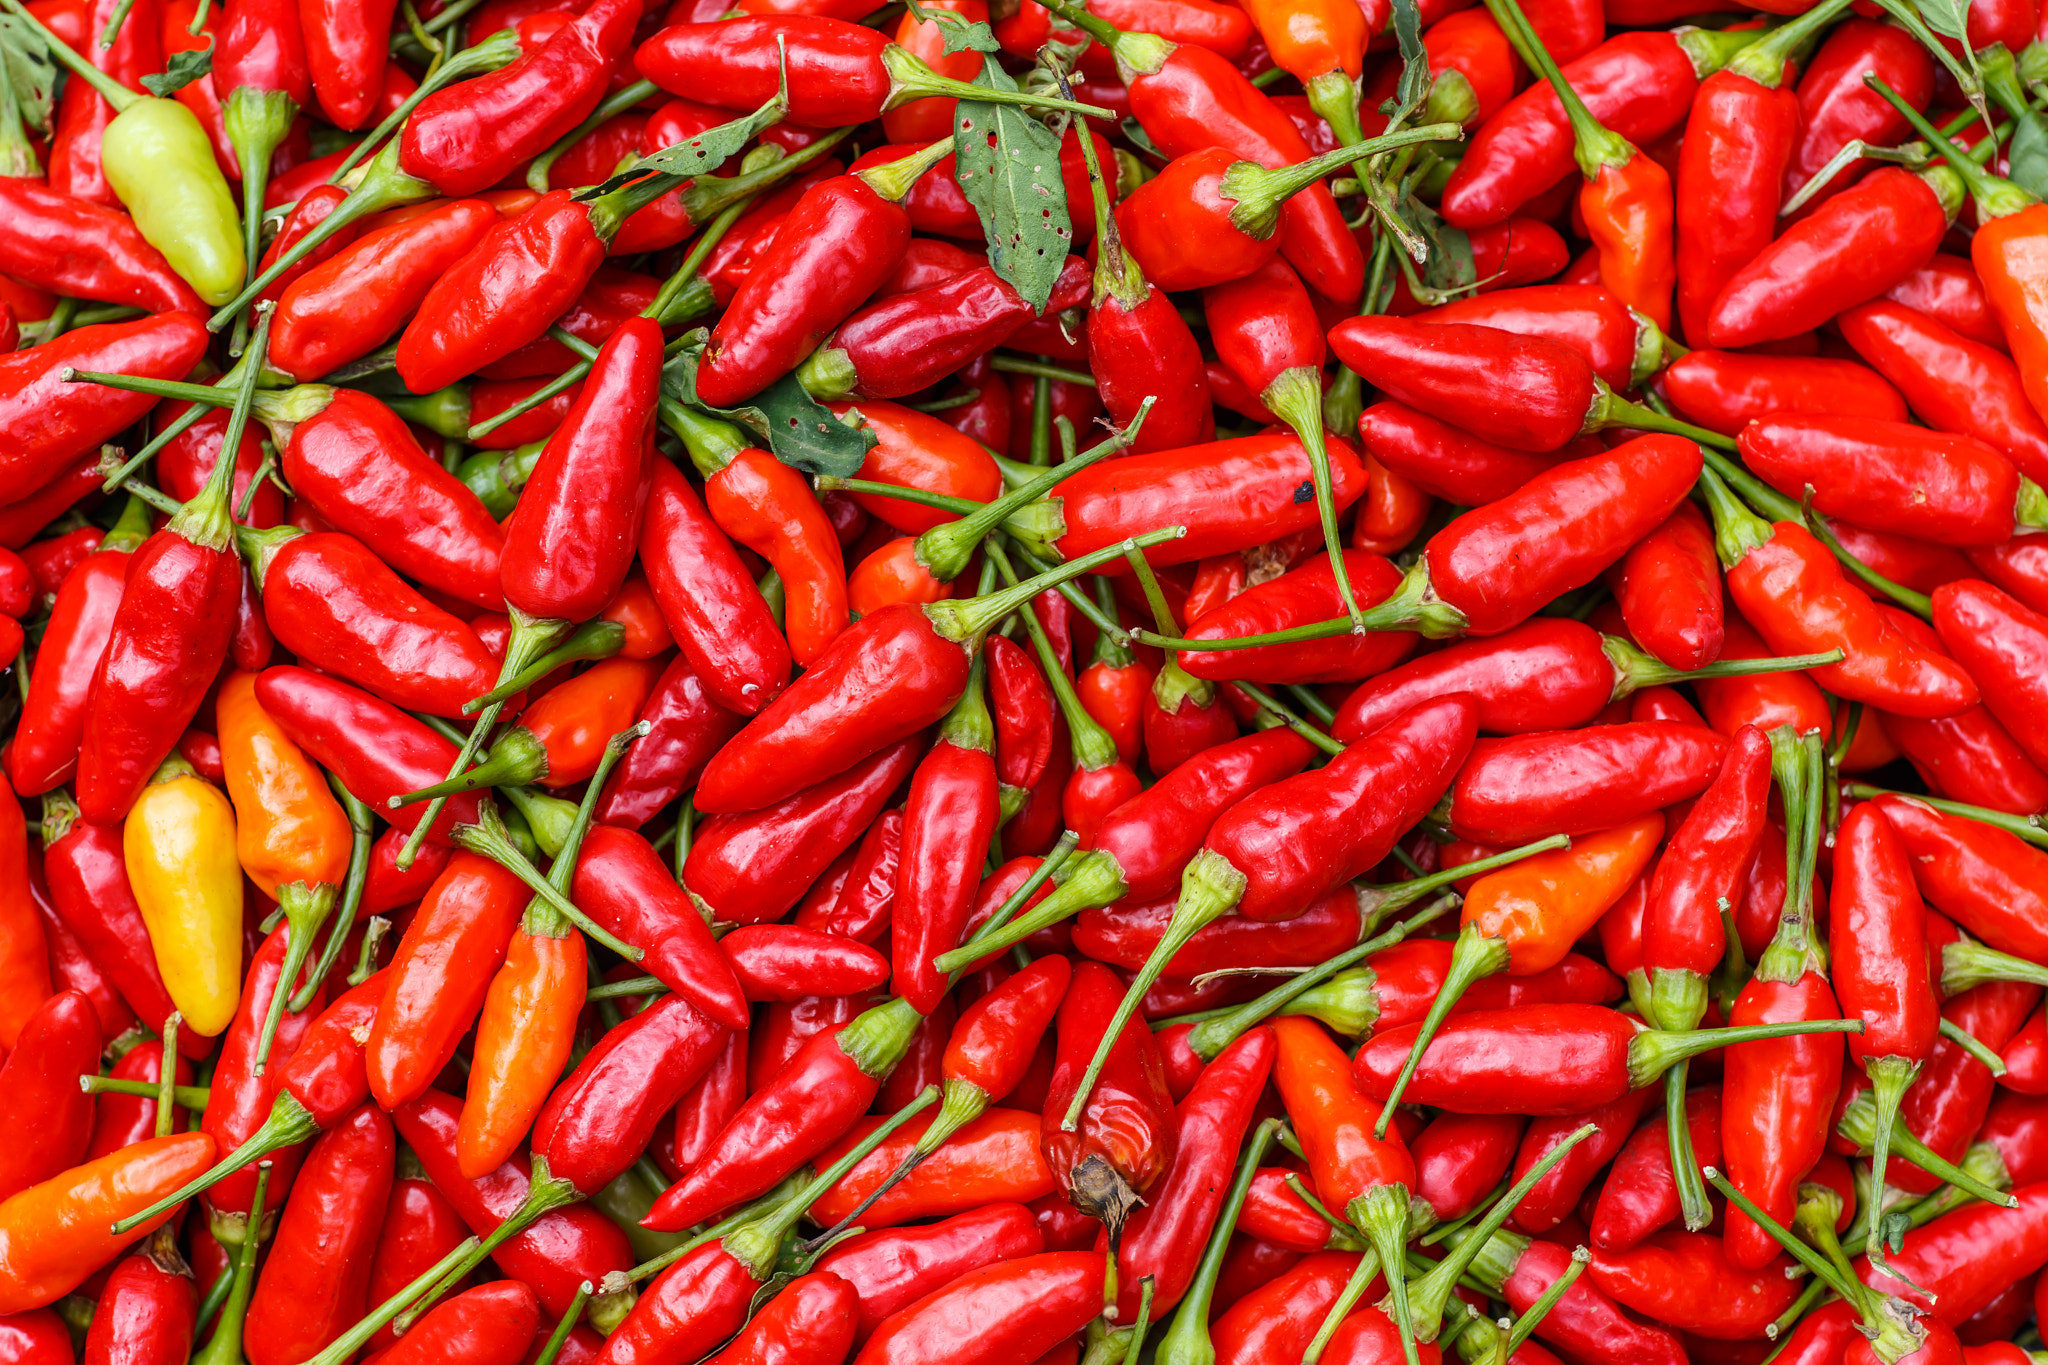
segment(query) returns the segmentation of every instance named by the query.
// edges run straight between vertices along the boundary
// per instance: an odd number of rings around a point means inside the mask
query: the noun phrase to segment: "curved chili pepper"
[[[297,422],[284,446],[282,467],[296,494],[307,501],[336,529],[356,537],[397,571],[459,599],[493,611],[503,609],[504,597],[499,578],[503,534],[477,497],[423,451],[403,420],[378,400],[351,390],[335,389],[317,414]]]
[[[631,1165],[653,1135],[656,1126],[718,1061],[726,1046],[726,1032],[678,995],[665,997],[608,1032],[549,1097],[534,1123],[534,1151],[547,1159],[549,1172],[580,1189],[598,1190]]]
[[[291,989],[292,983],[281,980],[294,927],[287,922],[266,938],[254,961],[216,1063],[202,1126],[222,1151],[240,1151],[265,1126],[283,1090],[284,1070],[319,1018],[322,1001],[317,994],[304,1012],[283,1012],[269,1054],[280,1065],[263,1069],[256,1059],[273,994]],[[221,1214],[248,1214],[260,1174],[255,1157],[226,1173],[208,1189],[207,1202]],[[265,1155],[274,1196],[283,1203],[304,1154],[301,1146],[287,1145]]]
[[[1259,636],[1334,617],[1346,612],[1343,587],[1350,586],[1360,607],[1375,606],[1399,588],[1403,576],[1388,559],[1360,550],[1345,550],[1346,583],[1339,584],[1328,555],[1319,556],[1273,580],[1248,589],[1188,628],[1187,639],[1215,645],[1239,636]],[[1379,674],[1401,661],[1419,640],[1410,632],[1372,632],[1304,643],[1183,651],[1178,656],[1180,665],[1196,678],[1284,683],[1313,683],[1343,681]]]
[[[712,520],[686,479],[667,460],[655,459],[641,531],[641,561],[665,619],[712,702],[743,717],[759,713],[787,684],[791,661],[788,647],[726,536]],[[628,765],[648,749],[645,740],[628,754]]]
[[[810,667],[848,624],[845,572],[837,537],[815,495],[797,471],[749,444],[737,428],[670,408],[663,417],[682,435],[705,482],[704,505],[720,528],[774,565],[786,592],[784,623],[791,653],[798,667]]]
[[[315,1141],[300,1170],[291,1198],[284,1204],[277,1232],[248,1308],[245,1349],[253,1365],[288,1365],[315,1355],[364,1314],[377,1236],[390,1196],[396,1149],[390,1121],[374,1106],[365,1105]]]
[[[428,1175],[474,1233],[485,1237],[509,1220],[522,1221],[522,1229],[496,1245],[490,1253],[500,1269],[531,1286],[546,1311],[557,1315],[566,1309],[584,1280],[599,1284],[608,1273],[625,1270],[633,1262],[625,1235],[595,1209],[583,1204],[561,1204],[563,1182],[547,1181],[540,1189],[524,1152],[478,1180],[465,1179],[458,1171],[456,1149],[461,1101],[430,1089],[391,1113],[398,1134],[419,1158]],[[546,1210],[531,1218],[536,1207]]]
[[[1833,557],[1806,528],[1789,522],[1770,525],[1738,508],[1717,478],[1706,482],[1721,560],[1727,569],[1727,587],[1743,615],[1774,648],[1822,643],[1843,650],[1845,661],[1814,670],[1813,680],[1849,700],[1859,700],[1906,715],[1934,718],[1961,713],[1978,700],[1976,684],[1956,664],[1917,648],[1887,623],[1868,597],[1846,579]]]
[[[124,1234],[108,1232],[113,1222],[178,1186],[213,1160],[214,1140],[202,1132],[150,1138],[69,1170],[0,1202],[0,1317],[51,1305],[169,1218],[169,1211]]]
[[[873,1008],[843,1027],[816,1035],[777,1073],[771,1084],[755,1090],[696,1167],[661,1195],[642,1223],[656,1230],[677,1230],[762,1193],[845,1134],[879,1092],[881,1082],[907,1049],[921,1017],[898,1000]]]
[[[1622,1252],[1679,1218],[1681,1211],[1680,1189],[1673,1177],[1672,1153],[1675,1148],[1668,1133],[1668,1115],[1657,1115],[1628,1137],[1599,1192],[1591,1225],[1592,1242],[1603,1250]],[[1720,1137],[1721,1090],[1718,1086],[1690,1090],[1685,1097],[1686,1147],[1701,1166],[1719,1166],[1722,1160]]]
[[[1805,187],[1851,141],[1860,140],[1871,146],[1892,146],[1908,134],[1910,125],[1862,81],[1865,72],[1874,72],[1918,108],[1925,108],[1933,93],[1936,69],[1928,53],[1904,31],[1878,19],[1853,16],[1829,34],[1806,67],[1797,87],[1800,127],[1795,153],[1784,174],[1787,196]],[[1869,163],[1859,161],[1832,173],[1819,192],[1831,195],[1847,188]]]
[[[1928,1306],[1928,1295],[1938,1296],[1931,1315],[1939,1322],[1965,1321],[2011,1283],[2021,1267],[2041,1257],[2048,1228],[2044,1223],[2046,1189],[2036,1183],[2017,1192],[2019,1207],[2010,1209],[1980,1203],[1945,1215],[1906,1233],[1902,1250],[1885,1256],[1890,1273],[1858,1257],[1857,1276],[1872,1287],[1901,1297],[1916,1306]]]
[[[523,1358],[540,1332],[541,1313],[534,1289],[515,1279],[504,1279],[470,1289],[435,1306],[384,1353],[394,1365],[477,1365]]]
[[[1054,1178],[1041,1153],[1039,1115],[998,1107],[967,1124],[897,1184],[856,1215],[861,1225],[886,1228],[924,1218],[949,1217],[993,1203],[1053,1200],[1058,1209],[1086,1227],[1085,1240],[1091,1243],[1101,1224],[1074,1211],[1057,1192]],[[813,1204],[812,1219],[832,1225],[848,1219],[925,1142],[927,1117],[919,1116],[883,1142]],[[864,1118],[816,1159],[826,1161],[848,1151],[874,1132],[884,1120]],[[1059,1242],[1048,1227],[1045,1233],[1048,1246]],[[1043,1227],[1049,1216],[1041,1210],[1034,1221]]]
[[[1608,1297],[1665,1325],[1715,1339],[1738,1339],[1759,1335],[1799,1297],[1799,1282],[1783,1273],[1789,1261],[1746,1272],[1727,1261],[1720,1238],[1698,1233],[1665,1230],[1626,1252],[1596,1252],[1588,1276]]]
[[[1528,1191],[1514,1208],[1513,1219],[1517,1228],[1532,1235],[1550,1232],[1575,1212],[1591,1184],[1623,1148],[1636,1123],[1654,1097],[1646,1090],[1631,1092],[1619,1100],[1579,1115],[1535,1118],[1529,1123],[1516,1154],[1512,1171],[1518,1188],[1561,1147],[1567,1147],[1558,1160],[1526,1186]],[[1575,1137],[1586,1126],[1594,1130],[1584,1138]]]
[[[1884,167],[1821,205],[1811,216],[1798,222],[1732,276],[1713,303],[1704,340],[1721,349],[1794,336],[1854,306],[1878,298],[1928,262],[1962,199],[1953,180],[1939,169],[1920,177],[1896,167]]]
[[[469,1234],[466,1226],[448,1199],[426,1178],[401,1177],[393,1183],[390,1198],[375,1244],[365,1302],[382,1303],[421,1276],[455,1250]],[[369,1349],[384,1349],[398,1339],[388,1323],[369,1339]]]
[[[43,828],[45,844],[43,866],[57,910],[139,1018],[168,1017],[176,1008],[150,945],[148,929],[127,877],[120,832],[112,827],[92,825],[77,818],[76,807],[60,796],[45,798]],[[180,1034],[181,1053],[191,1056],[204,1055],[211,1045],[187,1029]]]

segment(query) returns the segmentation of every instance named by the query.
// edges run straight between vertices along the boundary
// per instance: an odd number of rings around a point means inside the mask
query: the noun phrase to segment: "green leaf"
[[[142,76],[142,84],[157,98],[169,98],[179,90],[211,72],[213,53],[212,41],[210,35],[208,46],[202,49],[180,51],[171,57],[164,73]]]
[[[1422,41],[1418,0],[1393,0],[1393,22],[1403,66],[1396,92],[1397,110],[1389,125],[1390,131],[1427,100],[1432,81],[1427,52]]]
[[[1065,262],[1073,236],[1059,160],[1060,136],[1016,107],[963,99],[957,104],[955,122],[956,174],[960,186],[982,221],[992,267],[1036,310],[1043,310]],[[974,83],[997,90],[1015,91],[1018,85],[991,57],[985,57],[983,74]]]
[[[2048,128],[2039,116],[2030,112],[2019,121],[2009,148],[2010,164],[2009,178],[2037,197],[2048,198]]]
[[[5,76],[22,119],[31,129],[45,133],[50,132],[58,73],[57,65],[40,34],[17,16],[0,13],[0,60],[5,66]]]
[[[664,396],[740,424],[753,434],[778,460],[808,474],[850,477],[858,470],[878,438],[865,424],[851,425],[811,398],[792,373],[783,377],[744,406],[728,410],[701,403],[696,392],[696,368],[709,332],[701,328],[685,336],[675,356],[664,366],[662,382]]]
[[[1959,40],[1966,39],[1969,0],[1916,0],[1916,6],[1929,28],[1942,35]]]
[[[907,0],[909,12],[922,22],[937,25],[941,32],[945,55],[968,50],[991,54],[1000,50],[1000,45],[986,22],[969,22],[961,15],[953,11],[929,7],[916,0]]]
[[[713,172],[767,128],[781,121],[787,109],[784,91],[748,116],[710,129],[690,139],[634,161],[601,184],[582,191],[574,197],[579,201],[590,201],[617,190],[653,172],[689,176]]]

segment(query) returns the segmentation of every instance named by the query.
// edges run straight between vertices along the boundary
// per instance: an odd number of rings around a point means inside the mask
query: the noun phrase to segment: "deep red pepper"
[[[1513,1221],[1517,1229],[1536,1236],[1548,1233],[1573,1214],[1594,1181],[1623,1148],[1641,1116],[1654,1100],[1654,1092],[1647,1089],[1631,1092],[1620,1099],[1577,1115],[1532,1118],[1516,1153],[1511,1176],[1518,1181],[1582,1126],[1591,1124],[1596,1132],[1573,1147],[1557,1165],[1540,1178],[1514,1210]]]
[[[6,1121],[1,1125],[0,1198],[9,1197],[67,1170],[84,1159],[94,1128],[94,1099],[80,1088],[80,1078],[96,1074],[100,1035],[98,1018],[89,999],[77,991],[66,990],[50,996],[27,1018],[0,1072],[0,1094],[6,1095]]]
[[[1658,386],[1681,417],[1732,437],[1739,434],[1752,420],[1780,413],[1800,413],[1906,421],[1906,400],[1884,378],[1866,367],[1839,358],[1765,355],[1697,349],[1673,361],[1659,377]]]
[[[1784,174],[1787,196],[1803,188],[1852,139],[1874,146],[1892,146],[1909,134],[1909,125],[1891,106],[1864,83],[1864,73],[1874,72],[1916,108],[1926,108],[1934,89],[1936,68],[1928,53],[1904,31],[1876,18],[1852,17],[1828,35],[1807,66],[1797,88],[1800,130],[1795,153]],[[1850,186],[1871,163],[1860,160],[1835,173],[1821,193],[1834,194]]]
[[[120,201],[106,177],[101,158],[102,136],[117,114],[112,106],[90,83],[83,80],[68,83],[57,104],[50,140],[48,180],[52,188],[68,196],[118,208]],[[108,0],[96,0],[88,9],[85,28],[93,40],[75,49],[106,75],[138,95],[143,92],[142,77],[157,72],[164,62],[158,4],[142,4],[126,10]],[[137,23],[120,22],[119,33],[103,44],[117,16],[133,16]]]
[[[1672,1149],[1665,1115],[1656,1115],[1627,1139],[1600,1191],[1591,1224],[1592,1243],[1604,1250],[1623,1251],[1678,1218],[1681,1210],[1679,1188],[1672,1175]],[[1717,1086],[1691,1090],[1686,1096],[1685,1112],[1691,1150],[1701,1166],[1719,1166],[1722,1160],[1720,1137],[1721,1091]]]
[[[838,886],[828,886],[834,877],[831,869],[815,884],[798,910],[795,924],[843,936],[865,944],[877,943],[890,927],[900,855],[903,820],[901,809],[888,810],[867,829],[857,846],[848,849],[832,866],[841,870]],[[829,892],[821,898],[821,887]]]
[[[392,1365],[484,1365],[523,1358],[540,1332],[542,1303],[538,1302],[535,1289],[516,1279],[503,1279],[479,1286],[439,1303],[417,1322],[382,1356]]]
[[[255,1057],[274,993],[292,988],[281,979],[292,930],[288,921],[267,936],[252,962],[233,1021],[225,1033],[214,1070],[202,1130],[213,1136],[222,1154],[242,1148],[267,1122],[281,1094],[290,1062],[321,1016],[323,987],[304,1011],[283,1010],[269,1054],[270,1064],[259,1070]],[[220,1214],[247,1214],[253,1200],[259,1173],[253,1158],[218,1181],[207,1192],[207,1202]],[[301,1145],[290,1145],[270,1154],[270,1196],[281,1203],[287,1198],[304,1152]]]
[[[1411,632],[1371,632],[1300,643],[1181,652],[1177,657],[1182,668],[1197,678],[1282,683],[1340,682],[1378,674],[1402,661],[1419,641]],[[1331,619],[1346,611],[1329,556],[1321,554],[1276,579],[1248,589],[1189,627],[1186,638],[1212,644],[1240,636],[1255,636]],[[1364,550],[1343,551],[1349,584],[1360,607],[1373,607],[1394,593],[1402,583],[1402,574],[1389,560]]]
[[[162,1229],[112,1268],[100,1291],[81,1357],[89,1365],[148,1365],[175,1360],[191,1351],[200,1299],[192,1271],[178,1253],[174,1236]],[[19,1357],[26,1365],[41,1365],[45,1358],[30,1351]],[[62,1354],[48,1356],[50,1362],[71,1360],[69,1340],[63,1343]],[[18,1328],[25,1320],[17,1316],[7,1321]]]
[[[119,828],[93,825],[77,818],[76,808],[66,799],[44,798],[44,868],[56,910],[140,1019],[165,1019],[176,1009],[151,949],[147,929],[127,878]],[[211,1044],[184,1030],[179,1034],[182,1055],[204,1056]]]
[[[1698,669],[1720,657],[1724,636],[1721,576],[1710,525],[1696,506],[1683,502],[1663,524],[1637,543],[1608,577],[1621,612],[1634,638],[1667,666],[1682,670]]]
[[[539,1113],[533,1127],[533,1151],[547,1160],[549,1172],[583,1191],[597,1191],[633,1163],[651,1139],[657,1126],[696,1083],[704,1078],[725,1051],[727,1034],[678,994],[662,998],[606,1033],[559,1085]]]
[[[320,1137],[310,1149],[283,1214],[248,1310],[244,1346],[252,1365],[291,1365],[317,1354],[365,1313],[374,1251],[390,1197],[396,1150],[391,1123],[377,1107],[366,1104]]]
[[[29,177],[9,176],[0,180],[0,268],[21,281],[66,296],[141,308],[149,312],[203,313],[203,306],[189,285],[173,271],[160,252],[144,240],[131,219],[117,209],[59,192]]]
[[[818,1261],[815,1269],[838,1276],[852,1286],[860,1302],[853,1344],[863,1344],[885,1320],[965,1274],[988,1266],[1042,1253],[1046,1243],[1029,1210],[1015,1203],[994,1203],[931,1225],[866,1233],[837,1242]]]
[[[691,786],[712,755],[743,726],[743,717],[712,699],[704,681],[684,654],[671,658],[638,716],[652,728],[627,751],[597,807],[598,824],[637,829]]]

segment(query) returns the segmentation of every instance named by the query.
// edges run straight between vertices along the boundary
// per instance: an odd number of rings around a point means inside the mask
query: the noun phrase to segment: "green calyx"
[[[942,637],[978,649],[981,638],[1001,620],[1031,602],[1039,593],[1121,558],[1130,550],[1147,548],[1184,537],[1187,532],[1184,526],[1169,526],[1148,532],[1063,564],[1012,587],[972,599],[942,601],[928,604],[923,608],[935,632]]]
[[[1629,1087],[1635,1090],[1656,1082],[1673,1064],[1725,1046],[1810,1034],[1860,1034],[1865,1030],[1860,1019],[1828,1019],[1677,1032],[1645,1029],[1630,1039],[1627,1062]]]
[[[838,1042],[842,1052],[866,1075],[878,1080],[886,1078],[906,1053],[910,1042],[923,1020],[916,1010],[899,997],[870,1008],[850,1022],[839,1034]]]
[[[1774,777],[1779,786],[1786,816],[1788,888],[1777,931],[1757,963],[1756,975],[1765,981],[1790,984],[1810,973],[1826,974],[1828,955],[1812,928],[1812,879],[1818,852],[1825,774],[1825,756],[1818,732],[1795,736],[1790,726],[1779,726],[1770,733]]]
[[[1726,69],[1766,89],[1777,89],[1783,84],[1786,64],[1849,8],[1850,0],[1824,0],[1820,4],[1743,47],[1726,64]]]
[[[966,689],[942,722],[939,733],[939,741],[958,748],[991,753],[994,747],[994,725],[984,697],[983,684],[985,668],[984,656],[977,654],[970,668],[970,678]]]
[[[1124,896],[1127,888],[1120,865],[1113,856],[1098,849],[1072,857],[1054,872],[1055,888],[1043,901],[967,944],[937,957],[934,964],[948,973],[961,971],[1087,909],[1110,905]]]
[[[1695,1028],[1705,1015],[1709,1001],[1709,988],[1706,978],[1690,970],[1658,968],[1650,973],[1652,1010],[1651,1020],[1659,1030],[1683,1031]]]
[[[1948,168],[1976,202],[1980,220],[1985,222],[2019,212],[2040,201],[2032,194],[2010,180],[1990,174],[1940,133],[1921,113],[1874,73],[1864,73],[1864,83],[1894,107],[1934,151],[1943,155]],[[1922,176],[1943,200],[1944,207],[1952,219],[1956,210],[1949,208],[1949,198],[1934,178],[1935,168]]]

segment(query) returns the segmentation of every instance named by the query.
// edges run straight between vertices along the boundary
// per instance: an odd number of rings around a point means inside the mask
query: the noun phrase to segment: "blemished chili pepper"
[[[317,1354],[364,1314],[376,1242],[391,1193],[396,1147],[390,1120],[374,1105],[364,1105],[314,1143],[302,1165],[290,1199],[283,1203],[278,1229],[249,1304],[244,1347],[253,1365],[287,1365]]]
[[[815,883],[798,910],[795,923],[871,944],[877,942],[890,927],[900,854],[903,816],[900,809],[892,809],[871,824],[858,843],[831,866],[843,872],[836,886],[831,885],[835,874],[831,868]]]
[[[53,1303],[169,1218],[167,1213],[128,1233],[112,1234],[111,1223],[182,1183],[213,1160],[214,1140],[202,1132],[149,1138],[71,1169],[0,1202],[0,1305],[0,1316],[18,1314]]]
[[[148,395],[64,381],[67,368],[182,380],[206,348],[205,328],[191,313],[166,312],[130,321],[82,327],[39,346],[0,357],[0,429],[9,435],[9,448],[0,461],[0,476],[22,499],[55,480],[76,460],[145,415],[156,400]]]
[[[93,1129],[94,1098],[80,1089],[80,1077],[96,1074],[100,1027],[90,1000],[79,992],[67,990],[48,996],[22,1026],[4,1065],[0,1065],[0,1091],[8,1097],[5,1158],[0,1158],[0,1201],[58,1175],[84,1158]]]
[[[600,1189],[631,1164],[678,1101],[716,1066],[726,1047],[726,1031],[678,995],[665,997],[608,1032],[583,1058],[542,1107],[534,1123],[534,1151],[547,1158],[549,1171],[580,1189]]]
[[[1151,1032],[1120,1008],[1117,976],[1101,964],[1084,961],[1076,968],[1060,1007],[1056,1067],[1046,1104],[1042,1150],[1060,1188],[1077,1210],[1104,1221],[1113,1255],[1139,1199],[1159,1182],[1176,1157],[1180,1129]],[[1071,1105],[1081,1113],[1071,1129],[1063,1118]]]

